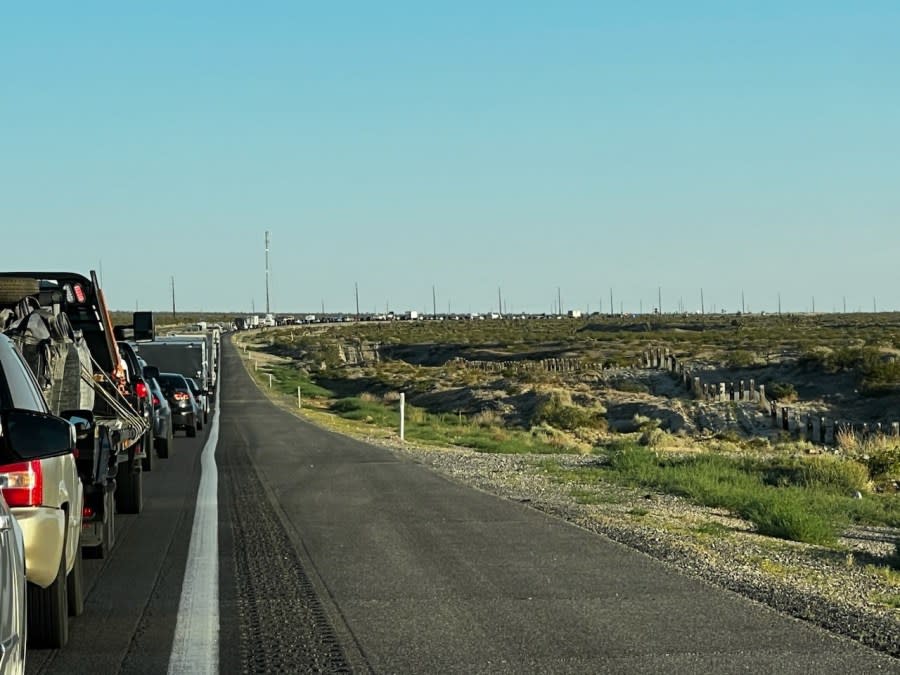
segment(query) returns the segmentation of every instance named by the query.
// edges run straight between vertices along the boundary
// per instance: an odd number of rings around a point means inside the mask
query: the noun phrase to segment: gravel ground
[[[883,566],[900,533],[889,530],[856,530],[842,540],[842,551],[755,535],[749,524],[720,510],[695,506],[675,496],[653,494],[615,485],[579,486],[581,495],[589,495],[588,503],[580,503],[572,495],[572,486],[552,479],[543,469],[548,456],[494,455],[462,449],[426,448],[368,436],[367,441],[392,448],[395,452],[423,464],[456,481],[506,498],[522,502],[659,559],[677,568],[803,620],[807,620],[900,658],[900,607],[888,608],[872,600],[890,598],[900,601],[900,584],[878,569]],[[566,466],[588,465],[597,461],[593,456],[565,455],[552,458]]]

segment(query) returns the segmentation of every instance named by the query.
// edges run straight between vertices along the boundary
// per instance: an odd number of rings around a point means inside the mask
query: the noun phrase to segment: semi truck
[[[148,423],[133,405],[136,396],[135,383],[121,357],[103,292],[95,272],[88,277],[72,272],[0,272],[0,331],[6,332],[18,345],[41,387],[51,412],[70,421],[76,429],[78,455],[76,463],[84,491],[84,513],[81,537],[82,548],[102,558],[115,543],[115,509],[128,513],[140,513],[142,509],[142,460],[151,449],[143,446],[148,434]],[[135,325],[141,325],[141,317],[135,315]]]

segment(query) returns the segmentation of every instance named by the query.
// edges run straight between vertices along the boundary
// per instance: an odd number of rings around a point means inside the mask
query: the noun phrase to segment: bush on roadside
[[[605,410],[601,408],[589,408],[573,405],[570,396],[563,392],[554,391],[538,405],[532,418],[532,423],[536,425],[547,424],[561,430],[572,431],[582,428],[587,428],[605,431],[608,425],[605,415]]]

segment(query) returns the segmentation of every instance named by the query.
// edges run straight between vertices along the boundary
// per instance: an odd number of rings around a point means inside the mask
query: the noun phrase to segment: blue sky
[[[0,16],[0,268],[102,269],[107,295],[117,309],[169,307],[172,275],[182,309],[260,311],[265,307],[264,231],[271,231],[271,299],[275,311],[352,311],[357,281],[362,311],[431,309],[433,284],[441,312],[495,309],[499,286],[510,311],[551,311],[560,287],[564,308],[608,309],[610,289],[627,312],[654,307],[661,286],[664,310],[697,309],[702,287],[707,309],[739,309],[742,290],[749,310],[789,310],[841,310],[900,309],[900,3],[892,2],[455,2],[302,2],[6,3]]]

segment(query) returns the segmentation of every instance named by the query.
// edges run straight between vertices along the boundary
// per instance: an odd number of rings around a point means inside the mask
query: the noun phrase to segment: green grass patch
[[[900,503],[894,495],[867,495],[861,500],[846,494],[844,481],[839,472],[816,469],[805,471],[801,466],[796,472],[784,474],[794,479],[772,483],[759,461],[712,454],[684,457],[666,457],[640,446],[625,446],[611,452],[609,465],[583,470],[574,470],[584,481],[586,470],[596,479],[608,480],[682,496],[701,505],[727,509],[752,522],[761,534],[791,540],[821,544],[832,544],[843,529],[851,522],[900,526]]]
[[[335,394],[330,390],[317,384],[307,375],[292,365],[281,364],[264,366],[257,374],[260,380],[267,386],[268,382],[267,373],[271,373],[273,377],[273,388],[280,393],[295,396],[299,386],[302,397],[331,398]]]

